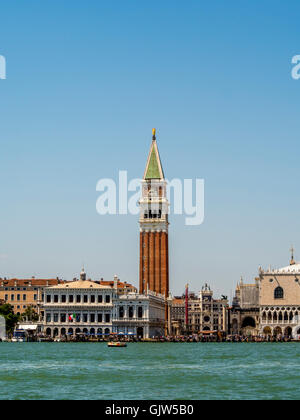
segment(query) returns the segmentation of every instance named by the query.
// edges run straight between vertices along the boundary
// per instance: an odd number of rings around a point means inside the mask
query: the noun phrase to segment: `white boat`
[[[27,340],[27,336],[25,330],[21,329],[17,330],[15,330],[11,341],[14,342],[26,342]]]

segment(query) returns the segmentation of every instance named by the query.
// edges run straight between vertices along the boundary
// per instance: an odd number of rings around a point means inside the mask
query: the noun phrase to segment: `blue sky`
[[[131,178],[142,177],[151,140],[151,127],[156,127],[159,148],[167,178],[205,178],[205,223],[197,227],[186,227],[182,216],[172,216],[170,222],[170,282],[173,293],[181,293],[186,283],[196,292],[207,281],[218,294],[230,294],[241,275],[251,282],[260,265],[282,266],[288,264],[290,247],[293,243],[300,260],[299,131],[300,82],[291,78],[291,58],[300,52],[299,1],[254,0],[248,1],[138,1],[34,1],[21,2],[12,0],[1,5],[0,52],[7,59],[7,80],[0,80],[0,172],[1,202],[0,237],[0,276],[60,276],[69,280],[79,274],[83,261],[90,277],[110,279],[116,272],[122,280],[138,284],[138,221],[136,216],[98,216],[95,207],[97,198],[96,183],[101,178],[117,178],[119,170],[127,170]]]

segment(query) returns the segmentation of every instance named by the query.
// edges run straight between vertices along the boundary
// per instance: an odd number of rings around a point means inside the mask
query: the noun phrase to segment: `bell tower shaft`
[[[149,290],[163,295],[167,298],[169,295],[169,266],[168,243],[168,212],[169,204],[167,198],[166,188],[167,184],[164,175],[157,146],[154,129],[153,134],[152,142],[142,183],[142,196],[140,202],[140,283],[140,293],[145,293]]]

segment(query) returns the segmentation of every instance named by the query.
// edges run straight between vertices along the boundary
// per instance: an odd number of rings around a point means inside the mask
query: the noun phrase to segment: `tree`
[[[4,305],[0,305],[0,315],[4,316],[4,317],[6,321],[6,330],[8,334],[12,334],[16,326],[20,319],[20,317],[19,316],[14,314],[13,307],[9,304],[2,304]]]
[[[39,317],[35,310],[32,306],[28,306],[22,315],[23,320],[30,321],[38,321]]]

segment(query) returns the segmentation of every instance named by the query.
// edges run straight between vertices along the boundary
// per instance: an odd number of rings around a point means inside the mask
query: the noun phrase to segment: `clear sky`
[[[182,216],[172,216],[170,222],[170,282],[173,293],[181,293],[186,283],[196,292],[207,281],[218,295],[222,293],[230,295],[241,275],[250,283],[260,267],[288,265],[289,249],[292,243],[300,260],[299,128],[300,82],[291,78],[291,58],[300,52],[300,0],[279,1],[275,0],[158,1],[118,0],[109,1],[11,0],[1,4],[0,53],[7,59],[7,80],[0,80],[0,172],[1,202],[0,235],[0,276],[39,277],[59,276],[68,280],[79,274],[83,261],[89,277],[111,279],[115,273],[123,280],[138,284],[138,218],[134,216],[101,216],[96,213],[96,183],[101,178],[117,178],[119,170],[127,170],[131,178],[142,177],[151,141],[151,129],[156,126],[158,143],[165,173],[168,178],[205,178],[205,223],[197,227],[186,227]]]

